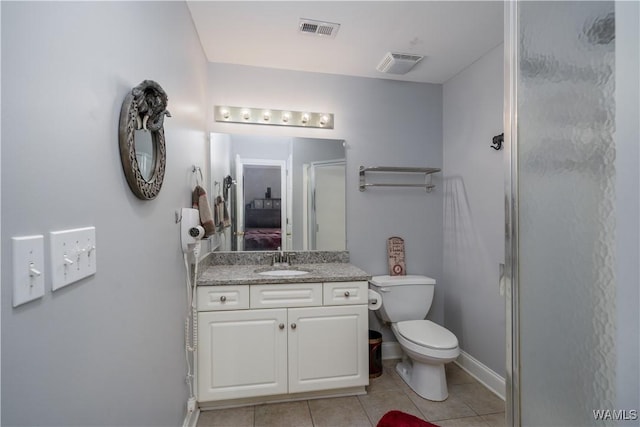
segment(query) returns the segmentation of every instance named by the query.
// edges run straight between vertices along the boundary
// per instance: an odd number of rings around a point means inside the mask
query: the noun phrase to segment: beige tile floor
[[[394,369],[396,360],[386,360],[384,364],[383,375],[371,380],[366,395],[348,397],[321,399],[284,403],[267,404],[238,408],[207,411],[201,411],[197,426],[203,427],[366,427],[376,426],[379,420],[387,411],[398,410],[409,413],[442,427],[505,427],[505,403],[453,363],[446,365],[446,371],[449,389],[449,398],[443,402],[434,402],[423,399],[417,395],[403,382]]]

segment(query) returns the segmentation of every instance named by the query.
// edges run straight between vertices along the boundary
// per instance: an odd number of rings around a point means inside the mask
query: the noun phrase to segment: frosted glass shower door
[[[512,281],[512,338],[510,351],[515,355],[507,373],[513,423],[525,426],[579,426],[600,425],[617,422],[598,419],[593,410],[620,409],[616,395],[617,384],[616,239],[616,215],[615,66],[615,2],[572,1],[568,2],[519,2],[508,7],[507,21],[511,33],[506,45],[511,64],[508,133],[510,137],[511,182],[507,188],[512,234],[508,240],[513,258],[507,268]]]

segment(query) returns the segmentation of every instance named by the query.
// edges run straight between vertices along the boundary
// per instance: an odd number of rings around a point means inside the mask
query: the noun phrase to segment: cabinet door
[[[287,316],[286,309],[269,309],[267,310],[249,310],[218,312],[202,312],[198,314],[198,401],[204,401],[238,398],[287,393]]]
[[[289,364],[289,393],[368,385],[368,310],[366,305],[355,305],[350,306],[291,308],[288,313],[289,346],[288,350]]]

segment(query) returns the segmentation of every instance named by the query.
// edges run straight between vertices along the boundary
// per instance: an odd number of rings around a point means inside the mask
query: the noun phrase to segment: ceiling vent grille
[[[340,24],[313,20],[307,19],[300,19],[299,26],[299,32],[304,34],[330,38],[335,38],[336,35],[340,27]]]
[[[377,70],[384,73],[397,74],[405,74],[409,71],[419,62],[424,58],[424,56],[409,54],[388,52],[377,66]]]

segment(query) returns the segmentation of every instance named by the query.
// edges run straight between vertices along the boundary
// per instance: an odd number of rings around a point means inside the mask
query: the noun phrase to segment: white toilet
[[[375,312],[383,321],[391,323],[391,328],[405,355],[402,362],[396,364],[396,370],[402,378],[417,394],[426,399],[434,401],[444,401],[448,396],[444,364],[455,360],[459,354],[458,340],[454,334],[436,323],[424,319],[430,308],[433,300],[435,280],[429,277],[416,275],[398,276],[374,276],[370,281],[370,288],[382,295],[382,306]]]

